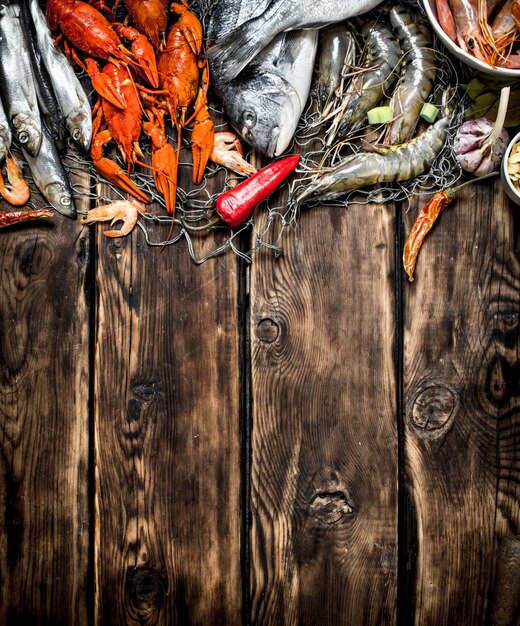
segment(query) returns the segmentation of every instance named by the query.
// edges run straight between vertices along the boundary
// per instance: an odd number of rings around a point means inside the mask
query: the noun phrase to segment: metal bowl
[[[509,143],[503,158],[501,166],[501,179],[506,193],[512,202],[520,206],[520,192],[513,184],[508,172],[507,164],[513,147],[518,143],[520,143],[520,133],[518,133]]]
[[[499,68],[494,68],[479,60],[464,51],[449,38],[438,22],[435,4],[435,0],[423,0],[423,4],[428,18],[436,34],[447,49],[463,63],[482,73],[492,76],[496,79],[511,79],[520,78],[520,70],[516,70]]]

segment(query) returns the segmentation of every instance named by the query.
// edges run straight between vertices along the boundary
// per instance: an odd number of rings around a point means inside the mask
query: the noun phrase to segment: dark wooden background
[[[106,240],[102,227],[88,228],[59,216],[50,224],[28,224],[0,232],[0,452],[0,623],[7,626],[136,625],[327,625],[506,626],[520,623],[520,434],[519,317],[520,313],[519,208],[509,203],[498,181],[466,189],[443,215],[421,251],[414,284],[406,282],[401,266],[402,245],[420,206],[379,205],[303,210],[296,229],[286,232],[281,259],[262,251],[249,268],[231,253],[197,266],[190,260],[184,243],[164,249],[149,247],[139,229],[125,239]]]

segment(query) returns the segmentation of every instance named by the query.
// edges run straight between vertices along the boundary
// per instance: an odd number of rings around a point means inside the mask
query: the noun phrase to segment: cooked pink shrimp
[[[124,201],[120,200],[109,204],[100,206],[89,211],[85,217],[81,220],[81,224],[90,224],[96,222],[108,221],[111,220],[111,225],[118,221],[122,221],[123,224],[120,230],[109,230],[104,232],[105,237],[116,237],[128,235],[136,224],[138,217],[146,212],[146,208],[142,204],[135,200],[128,200]]]
[[[7,176],[11,186],[6,186],[0,170],[0,195],[9,203],[14,206],[22,206],[26,204],[30,197],[30,190],[28,185],[22,176],[20,167],[14,156],[6,153],[6,164]]]
[[[221,165],[239,174],[250,176],[256,172],[255,168],[243,158],[243,151],[240,143],[237,137],[232,132],[217,132],[214,136],[214,143],[212,152],[209,158],[215,163]]]

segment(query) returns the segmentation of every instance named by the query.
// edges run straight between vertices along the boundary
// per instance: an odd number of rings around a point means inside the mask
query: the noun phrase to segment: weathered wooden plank
[[[390,625],[396,623],[397,553],[397,448],[395,336],[394,259],[394,211],[392,206],[353,206],[348,209],[303,209],[297,229],[284,238],[285,256],[276,262],[267,253],[257,258],[251,269],[252,399],[252,463],[251,594],[252,624]]]
[[[417,566],[415,588],[415,623],[422,626],[446,624],[489,624],[495,572],[499,563],[499,540],[518,533],[520,520],[519,491],[520,452],[519,369],[520,268],[516,249],[517,209],[509,205],[498,183],[465,191],[443,215],[425,243],[417,265],[416,282],[405,286],[404,376],[406,400],[405,431],[406,470],[417,519]],[[519,598],[504,599],[500,575],[501,610],[504,615],[504,604],[517,602]],[[418,211],[413,209],[406,217],[406,233]]]
[[[90,254],[88,233],[75,222],[56,214],[51,223],[29,223],[0,232],[1,295],[0,300],[0,500],[2,511],[0,519],[0,623],[9,626],[24,624],[62,626],[87,624],[87,583],[89,526],[88,507],[88,352],[89,332],[88,269]],[[78,204],[81,209],[85,201],[79,199]],[[0,209],[8,209],[4,202]]]
[[[238,280],[240,264],[232,253],[197,267],[189,258],[185,243],[164,249],[148,247],[140,231],[130,237],[110,241],[98,235],[99,261],[97,271],[98,300],[97,309],[95,406],[96,460],[97,467],[95,554],[96,597],[95,624],[147,624],[233,625],[241,623],[240,520],[240,457]],[[167,237],[169,226],[164,225],[162,236]],[[208,247],[214,244],[213,235],[208,236]]]

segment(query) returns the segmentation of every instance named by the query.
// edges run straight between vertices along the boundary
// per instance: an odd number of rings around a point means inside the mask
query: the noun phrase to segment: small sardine
[[[333,23],[339,22],[368,11],[380,4],[381,0],[313,0],[272,0],[268,3],[264,3],[264,10],[259,14],[249,19],[218,40],[208,53],[214,83],[218,81],[228,82],[237,76],[252,60],[264,48],[280,33],[288,31],[321,27]]]
[[[6,113],[17,140],[31,156],[37,156],[42,138],[41,122],[29,53],[26,44],[16,6],[4,3],[0,7],[0,88]]]
[[[35,85],[39,104],[40,113],[44,118],[58,149],[62,151],[65,147],[64,134],[65,136],[65,128],[60,109],[53,90],[51,80],[47,70],[42,61],[41,55],[37,45],[35,29],[30,12],[29,7],[25,1],[20,2],[20,22],[25,35],[30,57],[35,81]]]
[[[36,187],[53,208],[67,217],[76,218],[76,210],[69,181],[50,133],[44,122],[42,128],[43,134],[40,151],[37,157],[33,157],[22,147],[24,157],[28,164]]]
[[[12,136],[11,130],[2,104],[0,99],[0,165],[4,160],[7,152],[11,146]]]
[[[74,141],[85,151],[89,149],[92,138],[92,121],[91,108],[86,94],[73,69],[64,54],[55,46],[46,22],[45,17],[38,4],[38,0],[29,0],[32,19],[35,26],[37,43],[40,52],[44,63],[52,82],[52,85],[68,130]]]
[[[242,74],[228,83],[213,79],[213,86],[224,107],[231,124],[246,142],[269,158],[282,154],[290,143],[309,95],[317,46],[318,33],[315,29],[280,34],[259,54]],[[208,30],[210,40],[220,37],[265,7],[261,4],[253,6],[244,0],[220,0],[213,14]]]

